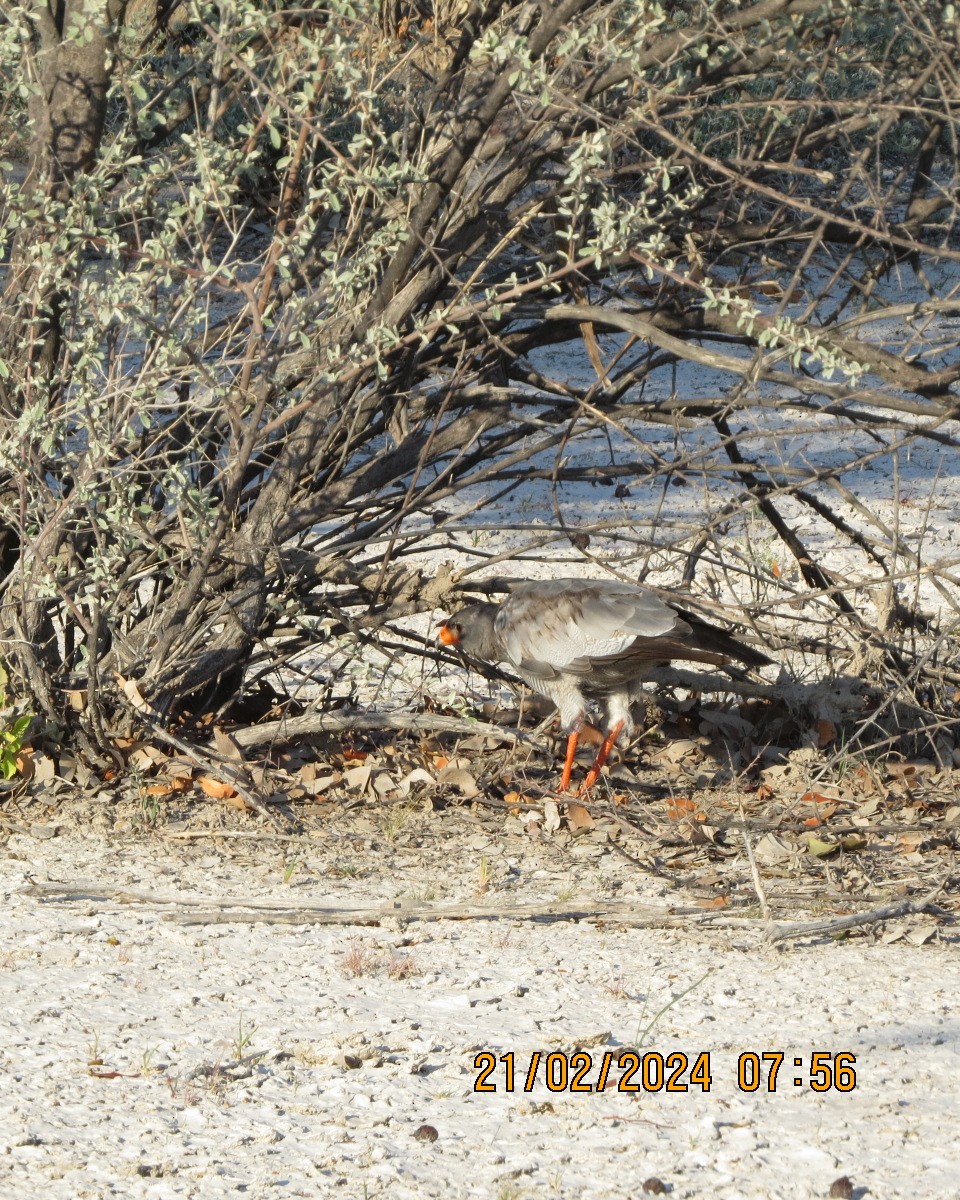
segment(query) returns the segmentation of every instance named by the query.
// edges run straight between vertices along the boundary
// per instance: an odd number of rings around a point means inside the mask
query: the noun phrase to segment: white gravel
[[[34,878],[229,898],[264,897],[295,903],[374,904],[410,890],[417,866],[376,879],[330,881],[309,870],[296,886],[284,885],[278,850],[239,856],[149,839],[114,841],[71,834],[44,841],[14,837],[0,866],[5,908],[0,945],[0,1196],[55,1199],[191,1197],[612,1197],[639,1196],[654,1175],[677,1197],[823,1197],[838,1176],[848,1175],[857,1197],[960,1197],[960,1030],[956,1011],[960,966],[955,944],[889,945],[865,938],[768,950],[752,932],[639,930],[589,924],[476,921],[370,928],[172,924],[158,904],[44,901],[19,891]],[[522,1090],[531,1052],[586,1048],[595,1056],[640,1042],[646,1050],[711,1054],[712,1090],[629,1094],[549,1092],[540,1073],[532,1094]],[[813,1051],[856,1054],[856,1090],[816,1095],[805,1083]],[[741,1093],[736,1084],[739,1053],[783,1051],[776,1092]],[[516,1053],[516,1092],[505,1094],[503,1066],[492,1075],[496,1094],[475,1094],[475,1054]],[[452,845],[448,884],[473,870]],[[509,901],[543,899],[543,882],[529,881]],[[225,1065],[259,1051],[263,1057],[236,1071]],[[424,1123],[437,1130],[435,1142],[413,1137]],[[644,1038],[652,1016],[669,1006]]]

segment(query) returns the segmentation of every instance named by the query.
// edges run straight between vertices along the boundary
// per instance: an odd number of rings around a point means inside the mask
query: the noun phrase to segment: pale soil
[[[929,945],[883,944],[873,933],[770,950],[755,929],[638,929],[609,924],[487,920],[344,927],[260,924],[184,925],[165,919],[175,909],[152,900],[128,905],[97,897],[67,903],[22,893],[25,885],[43,880],[128,888],[163,898],[187,895],[357,907],[405,899],[498,903],[610,897],[669,905],[666,885],[590,842],[558,848],[527,837],[496,837],[464,808],[435,814],[429,837],[317,836],[302,844],[67,833],[47,839],[13,835],[0,864],[5,909],[0,948],[0,1195],[56,1199],[191,1197],[619,1197],[644,1195],[643,1182],[657,1176],[678,1197],[824,1197],[838,1176],[849,1176],[855,1197],[960,1197],[960,1029],[956,1012],[960,962],[949,926]],[[550,1093],[541,1079],[524,1095],[522,1077],[533,1051],[588,1049],[594,1055],[640,1044],[643,1049],[711,1053],[712,1090],[672,1094]],[[794,1086],[793,1058],[818,1051],[855,1053],[858,1086],[848,1095]],[[737,1058],[746,1051],[786,1053],[775,1093],[738,1091]],[[473,1092],[475,1054],[517,1052],[518,1090],[485,1094]],[[413,1137],[424,1123],[437,1130],[435,1142]],[[235,1069],[233,1061],[258,1052],[264,1056]]]

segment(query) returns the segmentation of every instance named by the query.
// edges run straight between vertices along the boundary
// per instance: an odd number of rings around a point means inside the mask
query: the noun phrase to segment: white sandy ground
[[[846,1174],[857,1197],[960,1197],[960,1022],[960,955],[949,941],[914,947],[867,939],[764,948],[756,932],[647,929],[501,920],[356,927],[173,924],[158,903],[52,902],[19,891],[32,880],[81,881],[154,893],[362,906],[441,887],[442,901],[475,900],[477,861],[489,854],[494,876],[514,880],[503,902],[541,901],[557,895],[557,877],[483,834],[459,843],[443,870],[411,849],[388,855],[380,876],[332,880],[307,862],[291,884],[282,882],[285,850],[269,843],[217,851],[217,844],[71,835],[44,840],[15,836],[0,863],[4,907],[0,957],[0,1196],[51,1200],[282,1197],[640,1197],[644,1180],[657,1175],[676,1197],[815,1197]],[[516,1051],[519,1076],[533,1052],[588,1046],[598,1062],[604,1050],[637,1045],[654,1012],[671,1005],[645,1039],[645,1050],[711,1052],[712,1090],[672,1094],[550,1093],[539,1078],[532,1094],[505,1094],[501,1067],[496,1095],[474,1093],[476,1053]],[[857,1087],[852,1093],[819,1095],[792,1083],[814,1050],[856,1054]],[[570,894],[586,901],[620,870],[616,859],[574,847],[567,863]],[[785,1051],[775,1094],[737,1090],[739,1053]],[[634,872],[618,897],[667,904],[657,882]],[[257,1052],[265,1056],[239,1072],[197,1073]],[[433,1143],[412,1136],[425,1123],[439,1134]],[[365,964],[357,977],[345,968],[351,957]]]

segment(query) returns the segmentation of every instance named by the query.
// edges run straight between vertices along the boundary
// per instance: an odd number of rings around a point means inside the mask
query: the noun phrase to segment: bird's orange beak
[[[438,637],[441,643],[447,646],[453,646],[458,644],[460,640],[459,634],[453,630],[445,623],[439,627]]]

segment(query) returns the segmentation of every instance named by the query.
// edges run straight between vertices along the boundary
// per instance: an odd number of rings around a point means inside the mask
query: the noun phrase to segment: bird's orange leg
[[[564,766],[559,789],[560,792],[565,792],[569,789],[572,770],[575,758],[579,736],[579,730],[574,729],[568,736],[568,739]]]
[[[585,796],[596,782],[611,750],[614,746],[624,725],[624,721],[618,721],[608,732],[597,754],[595,761],[578,793],[579,798]]]

